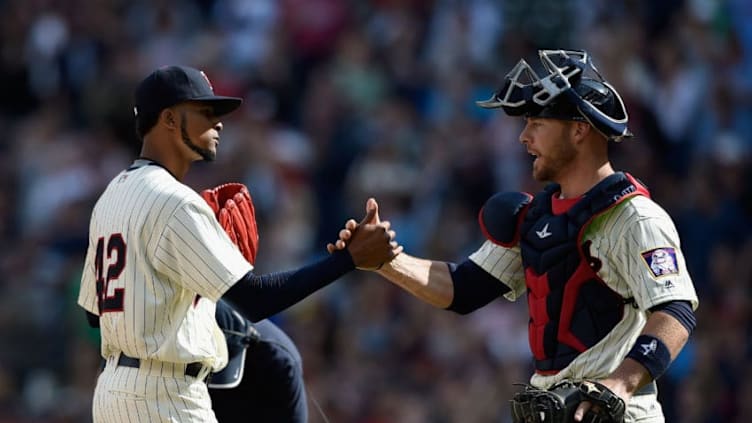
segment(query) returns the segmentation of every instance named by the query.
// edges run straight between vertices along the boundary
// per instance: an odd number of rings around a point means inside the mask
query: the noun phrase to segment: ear
[[[176,111],[171,108],[165,108],[160,114],[160,119],[168,128],[173,129],[177,127],[177,122]]]
[[[588,122],[573,121],[570,128],[573,141],[574,140],[578,143],[587,138],[593,128]]]

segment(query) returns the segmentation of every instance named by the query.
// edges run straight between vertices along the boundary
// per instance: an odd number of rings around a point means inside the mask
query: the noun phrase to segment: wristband
[[[670,364],[671,360],[670,352],[664,342],[658,338],[650,335],[640,335],[632,348],[626,356],[638,362],[646,368],[651,377],[655,380],[663,374]]]

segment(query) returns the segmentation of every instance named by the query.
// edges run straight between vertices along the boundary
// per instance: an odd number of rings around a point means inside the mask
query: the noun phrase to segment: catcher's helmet
[[[503,87],[488,100],[476,102],[480,106],[486,108],[502,108],[508,115],[515,116],[540,117],[584,121],[588,122],[607,138],[618,142],[632,135],[627,127],[628,117],[623,101],[616,90],[600,75],[586,52],[577,50],[539,50],[539,57],[548,74],[541,79],[524,59],[520,60],[506,76]],[[584,76],[590,70],[593,76]]]
[[[215,316],[219,327],[225,335],[229,360],[225,368],[211,376],[208,383],[209,388],[218,389],[228,389],[235,388],[241,383],[244,373],[247,348],[259,342],[260,336],[249,320],[244,317],[230,306],[226,301],[218,301]]]

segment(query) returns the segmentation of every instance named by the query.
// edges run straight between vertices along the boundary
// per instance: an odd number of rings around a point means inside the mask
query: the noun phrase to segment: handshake
[[[380,269],[386,263],[392,260],[403,251],[403,247],[395,241],[396,233],[390,227],[390,222],[380,220],[378,213],[378,205],[375,199],[369,198],[366,203],[366,215],[359,223],[352,219],[348,220],[338,234],[339,238],[335,242],[327,244],[327,250],[330,254],[340,250],[347,249],[351,256],[357,269],[374,271]]]
[[[396,235],[388,221],[381,222],[378,215],[378,205],[373,198],[369,198],[366,204],[366,215],[360,223],[350,219],[339,233],[339,238],[335,243],[326,245],[330,254],[338,250],[348,249],[356,268],[364,270],[377,270],[385,263],[395,258],[404,249],[394,239]],[[255,264],[258,247],[259,238],[253,201],[246,186],[240,183],[227,183],[211,189],[207,189],[201,192],[202,197],[210,207],[224,230],[248,262]]]
[[[446,308],[451,304],[454,296],[452,278],[447,263],[414,257],[402,252],[404,248],[395,241],[396,233],[392,230],[388,221],[381,221],[378,212],[378,205],[375,199],[369,198],[366,203],[366,215],[359,223],[350,218],[339,232],[337,241],[327,244],[327,251],[332,254],[340,250],[347,250],[355,267],[362,270],[377,271],[384,277],[424,301],[437,307]],[[231,183],[207,190],[201,193],[231,240],[250,263],[254,265],[258,246],[258,236],[253,203],[246,187],[238,183]]]

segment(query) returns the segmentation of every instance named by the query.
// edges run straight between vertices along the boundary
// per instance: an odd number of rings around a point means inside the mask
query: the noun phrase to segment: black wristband
[[[634,345],[626,356],[635,360],[645,367],[654,381],[663,374],[669,366],[671,361],[670,352],[664,342],[658,338],[651,335],[640,335],[637,339]]]

